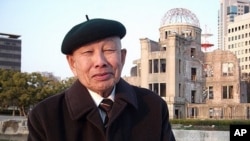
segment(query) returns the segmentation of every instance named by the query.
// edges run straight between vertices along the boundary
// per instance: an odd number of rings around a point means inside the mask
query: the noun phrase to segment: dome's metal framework
[[[172,9],[166,12],[161,21],[161,26],[163,26],[171,24],[187,24],[192,25],[198,27],[200,27],[199,21],[195,14],[190,11],[190,10],[183,8],[176,8]]]

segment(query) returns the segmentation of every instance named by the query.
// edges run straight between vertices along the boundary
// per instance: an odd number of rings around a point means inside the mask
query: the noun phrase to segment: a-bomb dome
[[[172,9],[166,12],[162,19],[161,23],[161,27],[166,25],[175,24],[185,24],[192,25],[198,27],[200,27],[199,21],[195,14],[190,11],[190,10],[183,8],[175,8],[173,9]]]

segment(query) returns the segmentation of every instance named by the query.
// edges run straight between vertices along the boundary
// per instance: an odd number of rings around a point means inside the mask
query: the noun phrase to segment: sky
[[[134,66],[133,61],[140,58],[140,38],[148,38],[157,42],[159,38],[159,30],[162,18],[170,10],[176,8],[184,8],[190,10],[199,20],[202,33],[207,32],[214,34],[208,40],[216,45],[212,48],[217,49],[217,33],[219,0],[39,0],[0,0],[0,33],[4,33],[21,35],[20,39],[22,40],[22,60],[21,68],[22,72],[52,72],[54,75],[63,78],[61,79],[74,76],[69,67],[65,56],[61,52],[61,44],[64,37],[71,28],[77,24],[86,21],[85,15],[88,15],[89,19],[96,18],[100,18],[111,19],[119,21],[125,25],[127,32],[126,36],[122,40],[122,47],[127,49],[127,53],[126,62],[123,69],[122,76],[130,76],[130,68]]]

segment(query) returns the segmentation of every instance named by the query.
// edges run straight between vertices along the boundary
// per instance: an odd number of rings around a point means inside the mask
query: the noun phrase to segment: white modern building
[[[228,50],[233,52],[237,57],[240,64],[240,70],[242,80],[247,79],[250,77],[250,13],[246,13],[248,14],[241,15],[236,17],[235,18],[234,22],[230,23],[227,28],[228,28],[227,32],[227,36],[225,36],[227,39],[225,50]]]
[[[220,8],[218,14],[218,48],[225,50],[226,46],[227,39],[226,37],[228,30],[228,26],[230,23],[235,21],[235,17],[248,13],[249,13],[249,7],[250,3],[249,0],[220,0]]]

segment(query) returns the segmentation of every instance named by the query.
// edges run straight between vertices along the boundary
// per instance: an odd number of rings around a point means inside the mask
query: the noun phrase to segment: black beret
[[[91,19],[81,23],[75,26],[68,32],[64,38],[62,43],[61,50],[63,54],[72,54],[74,50],[82,46],[95,41],[109,37],[116,36],[120,37],[121,39],[125,36],[126,32],[126,27],[125,29],[124,25],[117,21],[106,19],[101,19],[97,18],[99,19]]]

